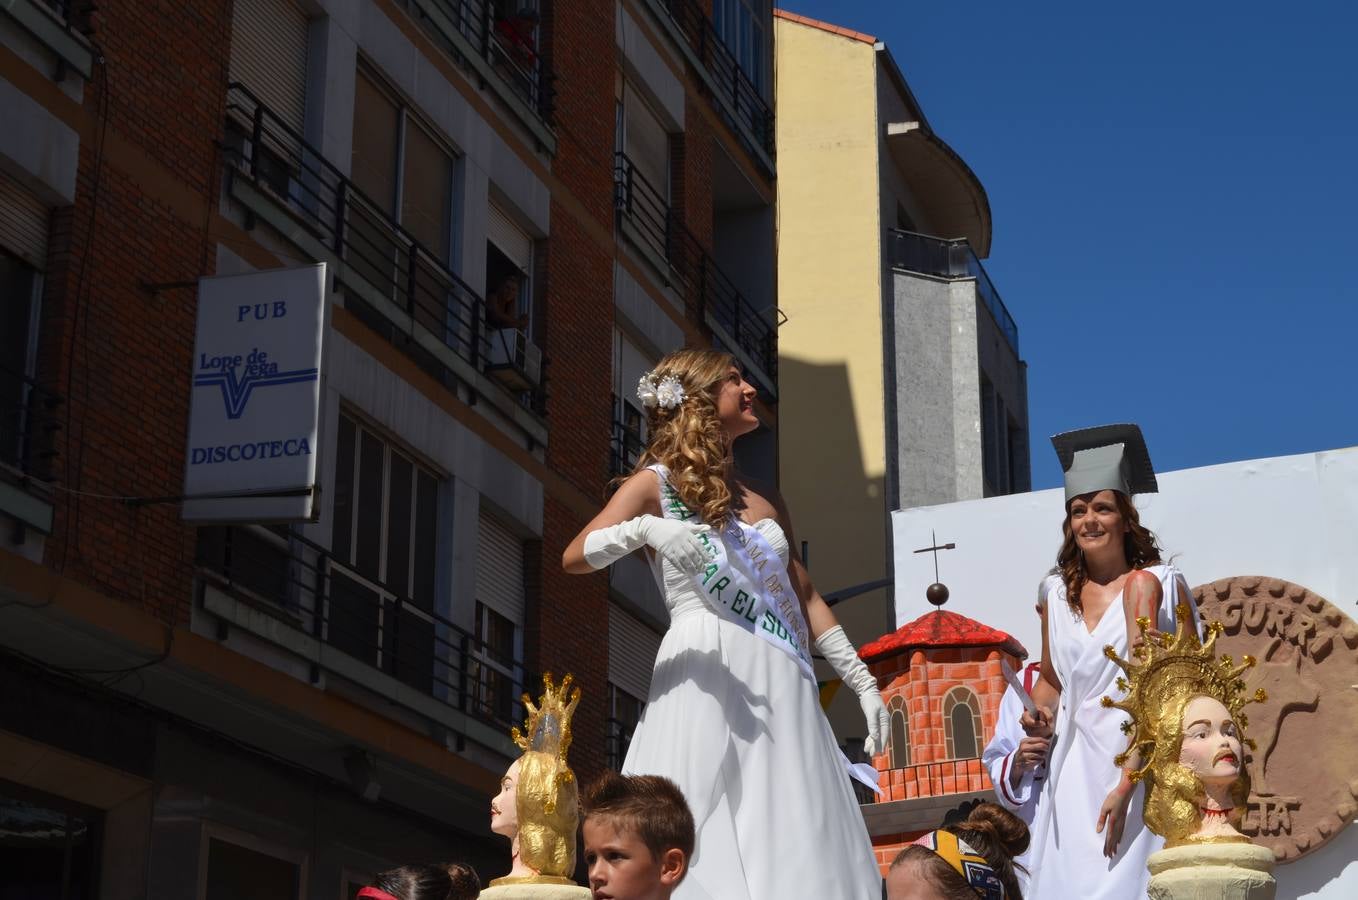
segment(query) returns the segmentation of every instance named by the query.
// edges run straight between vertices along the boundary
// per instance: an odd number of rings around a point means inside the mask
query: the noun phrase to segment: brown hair
[[[601,819],[637,835],[657,859],[669,849],[680,849],[687,860],[692,858],[695,842],[695,822],[681,790],[670,780],[661,776],[645,775],[625,776],[613,771],[607,771],[588,788],[582,804],[584,820]]]
[[[1124,535],[1124,552],[1133,569],[1143,569],[1161,562],[1161,550],[1153,533],[1140,523],[1138,511],[1127,496],[1121,492],[1113,490],[1117,508],[1122,517],[1127,529]],[[1067,600],[1073,611],[1081,611],[1080,595],[1087,578],[1082,554],[1079,550],[1071,524],[1071,505],[1077,497],[1067,502],[1062,525],[1063,541],[1057,557],[1057,567],[1066,588]]]
[[[461,863],[445,863],[447,864],[406,865],[379,873],[371,884],[400,900],[475,900],[481,890],[480,879],[472,867]]]
[[[1014,814],[993,803],[978,803],[962,823],[942,828],[964,841],[980,854],[995,872],[1004,887],[1006,900],[1023,900],[1012,859],[1027,850],[1030,842],[1029,827]],[[946,900],[975,900],[977,894],[964,877],[945,860],[927,847],[912,844],[903,849],[892,862],[891,869],[903,865],[913,865],[918,873],[932,884]]]
[[[729,514],[732,498],[727,481],[730,445],[717,413],[716,395],[734,361],[733,356],[719,351],[688,348],[665,355],[650,373],[655,380],[672,377],[679,381],[686,394],[684,401],[672,410],[656,405],[648,410],[649,444],[640,455],[634,472],[657,462],[670,469],[670,479],[680,498],[708,524],[720,525]]]

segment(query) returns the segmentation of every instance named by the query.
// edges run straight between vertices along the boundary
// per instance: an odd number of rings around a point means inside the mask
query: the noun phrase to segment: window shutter
[[[0,245],[34,268],[44,271],[46,264],[49,211],[39,198],[16,180],[0,171]]]
[[[520,228],[494,204],[490,204],[489,208],[487,232],[489,240],[520,269],[526,272],[530,269],[532,250],[532,241],[529,235]]]
[[[669,203],[669,136],[660,119],[641,98],[635,90],[628,90],[624,98],[626,118],[626,154],[652,188],[665,202]]]
[[[524,623],[524,580],[523,541],[493,516],[482,510],[480,517],[476,583],[477,599],[481,602],[520,626]]]
[[[609,681],[625,692],[644,701],[648,700],[650,683],[656,657],[662,637],[640,620],[616,604],[609,603]]]
[[[305,105],[308,47],[308,20],[305,12],[291,0],[234,0],[229,69],[231,82],[240,82],[300,137],[304,134]]]

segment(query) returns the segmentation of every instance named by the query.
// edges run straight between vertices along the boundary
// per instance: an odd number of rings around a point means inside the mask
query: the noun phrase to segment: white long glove
[[[700,572],[708,562],[709,553],[698,535],[711,531],[708,525],[663,518],[646,514],[611,526],[595,530],[586,535],[583,549],[585,561],[595,570],[604,568],[642,546],[649,546],[683,572],[690,575]]]
[[[834,669],[844,683],[853,689],[857,695],[866,721],[868,735],[864,744],[864,751],[870,757],[886,751],[890,728],[890,718],[878,688],[877,681],[860,658],[841,627],[837,625],[823,633],[816,639],[816,647]]]

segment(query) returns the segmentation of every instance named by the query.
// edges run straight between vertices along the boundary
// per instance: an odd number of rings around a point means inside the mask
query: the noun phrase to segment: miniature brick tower
[[[858,653],[875,675],[891,718],[891,746],[873,759],[883,793],[863,809],[883,873],[899,850],[911,841],[940,824],[948,810],[971,799],[990,799],[993,787],[979,757],[994,732],[999,706],[1006,688],[1001,659],[1018,671],[1028,653],[1011,635],[940,607],[947,600],[947,588],[938,583],[929,587],[928,598],[938,608],[862,647]]]

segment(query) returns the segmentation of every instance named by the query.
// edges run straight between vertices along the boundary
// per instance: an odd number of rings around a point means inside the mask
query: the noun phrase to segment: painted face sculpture
[[[1118,766],[1133,765],[1132,781],[1147,780],[1147,792],[1143,814],[1147,826],[1171,847],[1191,842],[1232,842],[1249,840],[1238,831],[1249,792],[1249,779],[1245,767],[1245,747],[1254,745],[1242,734],[1248,720],[1242,710],[1247,703],[1265,700],[1262,689],[1248,697],[1241,675],[1256,662],[1247,656],[1238,667],[1229,656],[1217,657],[1212,650],[1222,627],[1218,622],[1207,627],[1207,640],[1200,640],[1190,608],[1179,605],[1177,633],[1152,640],[1145,635],[1151,623],[1138,619],[1144,640],[1140,661],[1122,660],[1110,646],[1104,651],[1127,675],[1118,679],[1118,687],[1127,693],[1119,702],[1105,696],[1103,703],[1126,711],[1130,717],[1123,730],[1130,735],[1127,750],[1114,759]]]
[[[568,674],[557,687],[548,673],[543,676],[544,692],[536,706],[526,694],[524,700],[528,714],[524,733],[515,727],[510,735],[524,753],[511,765],[500,782],[500,791],[491,803],[491,829],[511,839],[513,866],[508,876],[492,880],[492,884],[574,884],[569,877],[574,868],[576,840],[579,813],[578,786],[565,758],[571,741],[571,719],[579,701],[580,689],[569,690],[572,679]]]
[[[1236,725],[1229,712],[1219,700],[1208,696],[1198,696],[1190,700],[1184,709],[1179,763],[1191,772],[1206,785],[1217,783],[1229,784],[1239,778],[1243,765],[1242,745]]]

